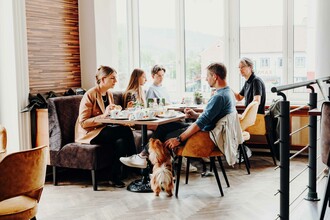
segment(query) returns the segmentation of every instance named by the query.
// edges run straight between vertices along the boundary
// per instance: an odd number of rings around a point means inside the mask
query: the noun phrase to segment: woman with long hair
[[[136,67],[131,74],[128,86],[127,87],[123,96],[124,109],[125,108],[130,108],[135,106],[133,105],[139,105],[143,107],[146,107],[146,97],[144,89],[143,91],[143,86],[147,80],[146,77],[146,73],[141,69],[137,68]]]

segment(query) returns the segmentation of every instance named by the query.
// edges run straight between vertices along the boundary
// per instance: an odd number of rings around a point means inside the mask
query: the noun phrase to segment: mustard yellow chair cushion
[[[0,178],[0,220],[15,219],[15,220],[22,219],[30,219],[36,216],[37,210],[37,205],[41,196],[41,195],[45,181],[47,153],[47,146],[42,146],[32,149],[8,154],[0,163],[0,176],[6,178]]]
[[[209,132],[203,131],[199,131],[193,135],[189,138],[184,146],[178,148],[176,154],[180,156],[189,157],[198,157],[196,158],[204,157],[208,157],[212,153],[215,148],[218,149],[210,138],[209,136]]]
[[[250,133],[252,135],[265,135],[266,133],[265,114],[257,114],[255,124],[251,126],[246,129],[246,131]]]
[[[35,216],[36,216],[37,210],[37,200],[26,196],[18,196],[0,202],[0,219],[3,220],[11,220],[26,219],[30,219]]]

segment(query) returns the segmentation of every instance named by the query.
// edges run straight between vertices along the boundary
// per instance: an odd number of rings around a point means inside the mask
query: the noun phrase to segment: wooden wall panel
[[[41,93],[45,93],[49,91],[53,91],[57,93],[62,93],[72,87],[81,87],[80,60],[79,43],[78,0],[26,0],[27,39],[28,43],[29,80],[30,90],[31,94]]]

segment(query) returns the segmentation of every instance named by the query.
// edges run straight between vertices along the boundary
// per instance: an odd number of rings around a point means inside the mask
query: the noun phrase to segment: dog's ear
[[[158,146],[163,146],[163,143],[158,139],[156,139],[155,142]]]

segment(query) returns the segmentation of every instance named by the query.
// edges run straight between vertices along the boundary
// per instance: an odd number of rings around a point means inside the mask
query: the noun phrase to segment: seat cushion
[[[264,114],[257,114],[255,124],[247,128],[246,131],[253,135],[265,135],[266,133],[265,116]]]
[[[3,220],[10,220],[25,219],[29,219],[33,218],[36,214],[37,210],[37,204],[38,206],[37,200],[31,198],[26,196],[16,196],[18,197],[11,198],[0,202],[0,219]]]
[[[72,168],[92,170],[96,170],[110,166],[111,162],[111,157],[113,153],[111,146],[105,146],[88,144],[74,143],[69,143],[64,146],[60,151],[54,151],[50,150],[50,165],[54,166]]]
[[[196,158],[203,157],[208,157],[214,149],[215,145],[209,136],[209,132],[206,132],[200,131],[191,136],[187,141],[184,147],[179,148],[176,154],[181,156],[192,157],[198,157]]]

